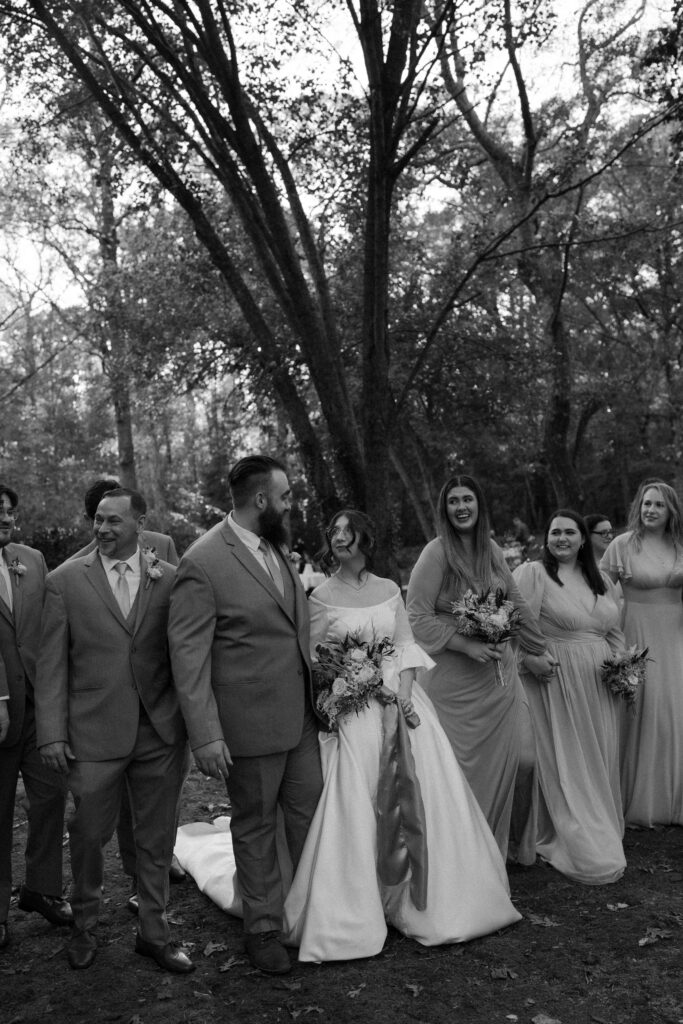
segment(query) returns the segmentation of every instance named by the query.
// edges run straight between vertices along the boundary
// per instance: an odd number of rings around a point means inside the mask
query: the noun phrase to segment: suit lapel
[[[154,589],[156,585],[156,581],[146,576],[144,559],[141,554],[141,574],[140,583],[137,596],[137,611],[134,624],[133,632],[136,633],[139,629],[147,609],[152,599]]]
[[[237,536],[230,526],[226,518],[222,528],[222,534],[225,541],[232,550],[235,556],[244,568],[268,593],[274,599],[285,615],[293,622],[283,596],[265,568],[261,567],[254,556]]]
[[[83,569],[89,583],[100,597],[119,623],[127,632],[132,633],[132,625],[127,622],[122,613],[106,577],[106,572],[97,551],[83,558]]]

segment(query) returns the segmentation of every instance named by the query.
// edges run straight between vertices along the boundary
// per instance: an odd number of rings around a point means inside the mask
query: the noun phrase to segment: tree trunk
[[[123,324],[118,276],[118,237],[115,217],[113,173],[114,164],[113,129],[105,126],[97,137],[99,207],[99,242],[101,263],[100,289],[102,304],[101,316],[102,352],[104,370],[108,378],[114,411],[118,452],[119,479],[122,486],[137,489],[137,483],[132,418],[132,408],[127,341]]]

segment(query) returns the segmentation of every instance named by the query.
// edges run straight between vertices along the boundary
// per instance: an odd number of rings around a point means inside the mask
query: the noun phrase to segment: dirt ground
[[[133,952],[135,922],[126,908],[129,885],[121,870],[115,840],[109,845],[98,958],[90,970],[75,973],[67,967],[65,949],[69,930],[53,928],[36,914],[27,915],[16,909],[16,891],[10,912],[12,944],[0,954],[0,1024],[92,1024],[99,1021],[126,1024],[256,1024],[260,1022],[411,1024],[504,1024],[509,1021],[524,1024],[683,1024],[683,828],[627,832],[628,869],[619,884],[591,888],[572,883],[547,866],[510,870],[512,896],[525,920],[502,932],[464,945],[425,948],[392,931],[382,954],[374,959],[319,965],[296,965],[285,978],[269,978],[251,969],[243,954],[240,922],[227,916],[200,894],[191,881],[171,887],[170,915],[176,940],[183,942],[198,966],[194,975],[173,977]],[[224,790],[193,771],[185,787],[182,821],[210,820],[226,811]],[[19,799],[15,819],[15,886],[22,881],[22,857],[26,830],[24,809]]]

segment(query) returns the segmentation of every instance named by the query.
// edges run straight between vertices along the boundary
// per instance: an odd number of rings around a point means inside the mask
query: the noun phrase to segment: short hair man
[[[128,786],[134,815],[139,905],[136,953],[153,958],[163,969],[185,974],[195,966],[171,941],[166,912],[169,867],[174,843],[176,806],[185,762],[185,733],[171,676],[166,633],[170,592],[175,568],[166,562],[144,559],[137,540],[144,525],[146,507],[141,494],[122,488],[108,492],[101,500],[95,516],[96,553],[66,562],[47,577],[36,695],[39,748],[47,765],[66,775],[76,808],[69,822],[73,883],[74,934],[67,951],[72,969],[91,967],[97,952],[96,932],[103,874],[103,847],[114,832],[124,785]]]
[[[288,955],[280,940],[283,895],[275,848],[276,811],[281,805],[292,862],[296,868],[322,786],[316,722],[312,710],[308,609],[301,581],[283,550],[289,538],[290,487],[283,465],[270,457],[257,455],[244,458],[233,467],[229,479],[234,508],[227,518],[198,539],[182,557],[172,592],[169,637],[175,679],[196,762],[203,773],[226,780],[232,808],[231,829],[238,878],[243,899],[246,950],[253,965],[276,975],[291,970]]]
[[[131,912],[138,913],[139,907],[137,892],[137,871],[134,839],[133,834],[134,825],[127,788],[124,787],[116,831],[123,870],[132,879],[131,892],[127,905]],[[148,530],[142,530],[138,537],[138,543],[141,548],[153,548],[159,558],[175,566],[178,564],[178,556],[173,539],[168,535]],[[106,493],[119,488],[119,482],[112,478],[97,478],[84,494],[84,517],[93,527],[98,505]],[[169,871],[169,881],[174,882],[183,882],[187,875],[174,856]],[[96,550],[97,542],[95,536],[89,543],[69,558],[74,559],[85,557]]]
[[[168,535],[149,530],[140,531],[138,542],[142,548],[154,548],[157,556],[177,567],[178,557],[173,539]],[[84,498],[84,517],[92,526],[99,503],[106,492],[120,488],[120,484],[117,480],[110,478],[101,478],[94,481],[85,493]],[[70,557],[75,558],[81,558],[95,551],[97,544],[94,537],[89,543]]]
[[[46,567],[43,555],[35,549],[12,541],[17,516],[18,496],[10,486],[0,482],[0,657],[6,668],[6,681],[0,683],[0,949],[9,943],[8,914],[11,892],[11,860],[14,807],[18,776],[21,771],[28,800],[28,835],[25,854],[25,883],[20,889],[19,906],[22,910],[38,912],[54,925],[66,925],[72,922],[71,907],[62,897],[62,847],[66,794],[65,778],[44,765],[36,747],[34,688]]]

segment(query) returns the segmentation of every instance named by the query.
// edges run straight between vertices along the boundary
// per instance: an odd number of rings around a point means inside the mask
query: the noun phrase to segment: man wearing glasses
[[[21,771],[28,800],[28,834],[25,855],[25,879],[20,891],[19,906],[21,910],[38,912],[55,926],[72,924],[71,906],[62,897],[62,846],[67,780],[45,766],[36,748],[34,696],[35,671],[39,640],[46,565],[41,553],[25,545],[12,542],[17,516],[18,497],[13,489],[0,482],[0,654],[6,670],[7,686],[0,685],[0,949],[7,946],[10,939],[7,921],[12,886],[11,863],[14,806],[18,777]]]

